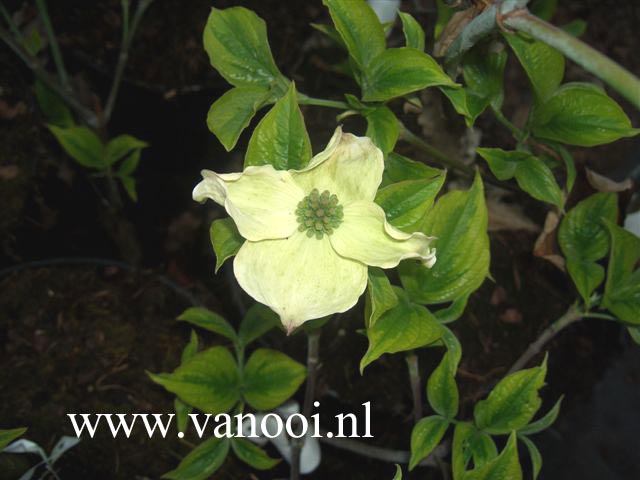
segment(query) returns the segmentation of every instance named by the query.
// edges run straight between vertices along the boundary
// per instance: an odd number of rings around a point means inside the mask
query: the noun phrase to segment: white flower
[[[207,170],[202,171],[203,180],[193,190],[193,199],[202,203],[208,198],[223,206],[235,222],[239,232],[246,240],[234,259],[234,273],[241,287],[256,300],[268,306],[278,313],[288,333],[306,321],[345,311],[354,306],[367,286],[367,266],[394,268],[402,259],[419,258],[429,268],[436,262],[435,250],[429,247],[432,238],[420,233],[406,234],[387,223],[384,211],[374,201],[384,168],[383,154],[368,138],[345,134],[338,128],[324,151],[316,155],[305,169],[280,171],[269,165],[247,167],[243,173],[220,174]]]

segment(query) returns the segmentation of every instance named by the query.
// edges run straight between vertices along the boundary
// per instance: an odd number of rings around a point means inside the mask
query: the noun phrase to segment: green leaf
[[[567,260],[567,269],[586,305],[590,305],[590,297],[593,292],[604,280],[604,268],[596,263],[607,255],[610,244],[609,233],[606,228],[604,220],[615,222],[618,214],[616,194],[601,192],[593,195],[583,200],[570,210],[563,220],[558,231],[558,241],[561,249]]]
[[[566,183],[565,188],[568,196],[572,191],[574,186],[577,173],[574,160],[572,156],[567,149],[560,145],[555,145],[555,150],[560,153],[560,155],[565,165],[566,172]]]
[[[73,127],[75,124],[73,116],[70,110],[57,94],[47,87],[43,82],[36,78],[35,85],[35,94],[38,105],[48,123],[55,126],[63,128]]]
[[[479,467],[464,474],[463,480],[523,480],[522,471],[518,457],[516,436],[513,432],[509,437],[507,444],[501,453],[494,459]]]
[[[444,72],[438,63],[431,57],[425,53],[410,47],[388,49],[373,59],[363,78],[362,92],[364,101],[384,101],[432,86],[449,86],[453,87],[457,86]]]
[[[628,331],[632,339],[636,344],[640,345],[640,327],[634,327],[628,326]]]
[[[280,324],[279,317],[269,308],[257,302],[248,310],[241,322],[238,333],[238,338],[241,344],[246,346],[269,331],[273,328]]]
[[[471,110],[479,110],[482,104],[486,106],[490,104],[499,110],[502,106],[504,95],[504,72],[508,56],[506,49],[496,50],[492,48],[485,51],[476,49],[466,54],[464,60],[463,75],[469,96],[469,102]],[[484,110],[484,106],[480,111]]]
[[[414,17],[408,13],[398,12],[398,14],[402,22],[403,30],[406,42],[406,46],[422,51],[425,49],[425,33],[422,27]]]
[[[366,332],[369,342],[369,346],[360,363],[360,370],[363,371],[365,367],[380,357],[383,353],[395,353],[425,346],[433,343],[442,336],[442,329],[435,318],[425,307],[411,302],[402,288],[393,287],[398,299],[398,304],[384,313]]]
[[[178,318],[178,320],[188,322],[194,325],[225,337],[233,341],[237,341],[237,336],[235,331],[228,321],[218,314],[204,308],[198,307],[191,307],[184,311]]]
[[[483,98],[479,98],[480,102],[473,102],[470,98],[470,94],[467,88],[438,87],[441,91],[447,97],[457,113],[465,117],[465,122],[469,128],[473,125],[476,119],[484,110],[487,106],[489,102]]]
[[[215,272],[217,272],[227,259],[235,256],[244,243],[244,238],[240,235],[232,218],[228,217],[227,218],[215,220],[210,227],[210,240],[216,255],[216,261]]]
[[[187,404],[178,398],[174,398],[174,409],[176,413],[177,427],[179,432],[184,432],[188,427],[189,416],[193,411],[193,407]]]
[[[534,0],[531,4],[531,12],[535,15],[543,19],[548,21],[552,19],[557,9],[558,0]]]
[[[203,35],[204,46],[213,67],[231,84],[238,87],[255,86],[270,87],[277,82],[284,85],[287,81],[280,72],[274,62],[268,41],[265,22],[253,12],[243,7],[233,7],[222,10],[213,8],[208,18]]]
[[[463,314],[467,304],[469,297],[468,295],[454,300],[449,306],[438,310],[433,312],[438,321],[442,324],[450,323],[458,319]]]
[[[477,431],[475,427],[469,422],[459,422],[455,425],[452,446],[452,471],[454,480],[462,480],[467,465],[471,458],[471,451],[469,447],[469,440]]]
[[[36,57],[46,46],[47,42],[43,40],[41,33],[40,28],[29,28],[29,31],[24,32],[22,35],[21,42],[24,48],[32,57]]]
[[[412,160],[396,153],[390,153],[385,160],[385,167],[381,187],[385,187],[393,183],[401,182],[406,180],[431,179],[444,175],[443,171],[426,165],[423,163]]]
[[[454,371],[454,375],[457,370],[460,360],[461,360],[462,350],[461,344],[455,335],[450,329],[445,326],[442,326],[443,333],[442,338],[442,342],[451,356],[451,367]]]
[[[310,26],[316,30],[326,35],[334,41],[338,45],[346,50],[348,49],[342,38],[338,32],[333,26],[324,24],[310,23]]]
[[[183,350],[181,357],[181,362],[183,363],[191,358],[197,354],[199,347],[199,340],[197,334],[194,330],[191,330],[190,340]]]
[[[298,106],[295,85],[291,83],[285,96],[278,100],[268,113],[264,116],[255,129],[249,143],[245,157],[245,167],[256,165],[271,165],[277,170],[300,169],[306,166],[311,157],[311,145],[302,114]]]
[[[488,398],[477,403],[474,409],[475,422],[478,428],[492,434],[506,434],[512,431],[521,429],[529,423],[540,407],[541,401],[537,391],[543,386],[546,373],[546,358],[541,366],[519,371],[509,375],[500,381],[489,394]]]
[[[215,134],[227,151],[231,151],[235,146],[241,133],[249,124],[256,113],[271,97],[271,91],[268,87],[251,85],[243,87],[236,87],[227,91],[212,104],[207,114],[207,125],[210,131]]]
[[[61,128],[54,125],[48,125],[49,129],[65,151],[68,154],[81,165],[87,167],[102,170],[107,167],[105,156],[105,148],[101,141],[95,133],[86,127],[77,127]]]
[[[121,162],[117,170],[117,175],[127,177],[132,175],[135,171],[139,163],[141,154],[141,150],[138,149],[133,151],[127,155],[125,159]]]
[[[372,327],[383,314],[394,307],[398,304],[398,298],[386,275],[382,269],[375,267],[368,267],[368,284],[365,311],[365,327]]]
[[[0,429],[0,452],[8,445],[13,441],[23,435],[27,430],[27,428],[17,428],[15,429],[10,429],[6,430]]]
[[[231,446],[236,456],[242,461],[252,467],[259,470],[268,470],[272,468],[280,462],[280,460],[271,457],[261,448],[252,442],[243,438],[233,437],[231,440]]]
[[[499,148],[477,148],[476,152],[486,160],[493,174],[500,180],[507,180],[514,177],[521,189],[536,199],[555,205],[561,208],[563,203],[563,194],[550,168],[539,158],[527,152],[521,151],[506,151]]]
[[[454,480],[459,480],[464,478],[466,468],[472,458],[476,469],[494,460],[498,455],[497,449],[491,437],[487,434],[478,430],[475,426],[468,422],[458,422],[455,427],[452,448],[452,467]]]
[[[136,150],[138,151],[149,146],[147,143],[130,135],[124,134],[125,135],[120,135],[112,139],[106,146],[106,161],[108,165],[112,165],[116,162],[132,152]]]
[[[530,115],[529,121],[533,134],[537,137],[556,141],[567,144],[587,147],[606,144],[624,137],[636,136],[640,130],[631,128],[631,122],[620,106],[603,91],[593,85],[581,83],[568,83],[559,88],[546,102],[535,105]]]
[[[306,370],[304,366],[284,354],[274,350],[264,349],[258,349],[252,354],[247,363],[244,371],[243,394],[247,403],[257,410],[265,411],[274,409],[291,397],[297,390],[306,377]]]
[[[585,34],[588,26],[587,22],[581,19],[575,19],[570,22],[562,26],[562,30],[575,37],[578,38]]]
[[[399,126],[398,121],[394,113],[387,106],[381,106],[369,110],[365,115],[367,122],[367,129],[365,135],[371,139],[382,151],[386,155],[394,149],[399,135]]]
[[[475,431],[474,435],[471,436],[468,444],[473,461],[476,468],[481,466],[491,461],[498,456],[497,448],[492,438],[489,434],[479,431]]]
[[[226,412],[234,406],[240,398],[239,383],[240,379],[237,365],[234,358],[226,348],[218,346],[198,353],[182,364],[172,373],[155,374],[149,373],[151,379],[179,397],[182,401],[197,408],[206,413],[216,414]]]
[[[520,33],[502,33],[521,64],[530,80],[534,91],[538,99],[544,101],[550,97],[558,88],[562,82],[564,76],[565,64],[564,56],[560,52],[541,41],[535,40]]]
[[[640,269],[636,268],[640,259],[640,238],[609,221],[605,222],[611,236],[611,254],[609,262],[602,305],[613,313],[616,317],[632,326],[640,326]]]
[[[561,396],[555,404],[544,416],[537,420],[529,424],[523,428],[519,429],[518,433],[524,435],[530,435],[538,433],[550,427],[554,423],[558,416],[560,411],[561,404],[563,397]]]
[[[212,437],[199,445],[188,454],[180,463],[176,469],[163,475],[162,478],[172,480],[205,480],[218,470],[228,455],[230,443],[228,437],[220,438]]]
[[[533,480],[537,479],[541,470],[543,462],[541,454],[536,446],[533,441],[524,436],[517,437],[524,443],[528,450],[530,458],[532,464],[533,474]]]
[[[460,89],[456,89],[449,87],[440,87],[441,91],[448,97],[456,111],[464,116],[468,126],[472,126],[479,115],[490,105],[497,109],[502,107],[504,96],[504,71],[508,55],[504,49],[497,51],[493,49],[483,50],[476,48],[465,55],[463,73],[466,86]]]
[[[193,407],[187,404],[178,398],[175,398],[174,403],[174,409],[176,413],[177,426],[179,431],[183,432],[188,428],[189,414],[193,412]],[[181,363],[184,363],[195,356],[198,353],[199,343],[197,333],[192,329],[189,343],[184,347],[181,357]]]
[[[500,111],[504,98],[504,72],[508,56],[505,49],[496,50],[491,48],[487,50],[474,49],[465,56],[464,61],[463,75],[466,85],[468,107],[473,121],[489,104]]]
[[[134,178],[128,175],[119,175],[118,177],[121,182],[123,187],[128,195],[134,202],[137,201],[137,197],[136,182]]]
[[[475,426],[468,422],[458,422],[455,427],[452,448],[452,467],[454,480],[459,480],[464,478],[466,468],[472,458],[476,469],[494,460],[498,455],[497,449],[491,437],[487,434],[478,430]]]
[[[446,431],[449,425],[449,420],[439,416],[432,416],[421,419],[414,427],[411,436],[411,455],[409,463],[409,471],[413,470],[417,464],[431,453],[440,442]]]
[[[451,7],[445,3],[445,0],[436,0],[437,14],[437,19],[434,31],[434,39],[438,39],[451,18],[456,11]]]
[[[425,222],[424,233],[437,237],[433,244],[437,249],[437,262],[430,270],[417,262],[404,262],[400,264],[399,271],[402,283],[412,300],[420,303],[433,304],[451,301],[468,295],[481,285],[488,273],[490,252],[487,231],[487,222],[488,216],[485,202],[483,185],[480,176],[476,175],[473,185],[468,191],[453,191],[442,196],[428,214]]]
[[[455,379],[457,367],[451,354],[447,351],[444,355],[438,367],[433,371],[428,380],[427,385],[427,396],[429,403],[435,412],[448,419],[452,419],[458,414],[459,398],[459,394]]]
[[[366,71],[371,61],[385,50],[386,44],[384,31],[377,16],[370,6],[363,0],[354,0],[347,2],[340,0],[323,0],[323,4],[328,7],[333,22],[336,28],[348,49],[350,56],[361,70]]]
[[[402,480],[402,471],[401,467],[397,464],[395,464],[396,470],[396,471],[392,480]]]
[[[444,184],[445,176],[444,172],[438,172],[437,176],[430,178],[414,179],[391,184],[381,189],[377,192],[375,200],[384,210],[388,222],[399,229],[410,233],[421,229],[428,213],[432,206],[435,198]]]

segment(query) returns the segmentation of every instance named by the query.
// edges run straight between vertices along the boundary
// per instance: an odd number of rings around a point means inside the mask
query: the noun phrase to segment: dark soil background
[[[330,69],[341,57],[308,24],[329,21],[321,2],[156,0],[145,16],[137,35],[109,131],[110,135],[128,133],[149,142],[137,174],[139,202],[126,201],[122,214],[115,218],[106,204],[104,185],[65,155],[49,133],[35,103],[32,74],[2,43],[0,54],[0,427],[29,426],[28,436],[49,450],[61,436],[73,433],[65,413],[172,413],[172,397],[149,380],[144,371],[171,371],[177,364],[190,330],[174,320],[187,307],[198,301],[237,324],[251,301],[239,290],[227,265],[216,276],[208,232],[210,222],[225,213],[214,205],[198,206],[190,197],[202,168],[237,172],[249,135],[243,135],[236,151],[227,154],[205,125],[207,109],[229,86],[209,65],[200,37],[211,6],[246,5],[267,21],[272,52],[280,68],[306,94],[328,98],[357,89]],[[640,358],[620,326],[594,319],[573,326],[552,342],[544,410],[565,394],[561,418],[553,428],[538,437],[545,463],[540,479],[640,479],[637,435],[640,430]],[[531,254],[537,233],[505,229],[491,232],[492,276],[471,298],[466,314],[452,326],[464,346],[459,375],[463,417],[545,326],[562,314],[576,295],[566,275],[549,262]],[[374,444],[407,451],[412,424],[411,398],[403,355],[385,356],[359,375],[358,364],[367,340],[355,331],[363,326],[361,306],[323,329],[318,397],[325,418],[340,412],[360,412],[362,402],[372,401]],[[68,68],[76,83],[106,97],[118,52],[120,33],[119,1],[50,0],[49,9]],[[58,462],[60,479],[153,479],[174,468],[190,448],[176,438],[151,439],[142,434],[116,440],[101,434],[83,441]],[[640,8],[635,1],[564,0],[554,21],[560,25],[580,17],[589,23],[584,39],[633,71],[640,74]],[[623,178],[640,157],[639,141],[629,139],[596,149],[572,149],[580,170],[572,203],[593,192],[584,179],[584,165],[614,178]],[[322,466],[309,479],[390,479],[394,466],[324,445]],[[531,96],[522,70],[511,60],[506,76],[506,114],[516,120],[525,118]],[[303,109],[315,152],[323,147],[335,127],[335,112],[312,107]],[[266,473],[252,471],[230,456],[214,479],[286,478],[286,464]],[[485,114],[478,123],[483,146],[513,146],[508,133]],[[444,131],[463,132],[461,123],[439,97],[425,115]],[[264,343],[303,360],[304,338],[273,331]],[[1,455],[0,478],[18,478],[35,460],[25,455]],[[402,119],[448,151],[460,149],[450,135],[440,135],[409,113]],[[436,20],[432,0],[403,1],[403,6],[431,30]],[[545,208],[518,193],[508,198],[540,226],[544,222]],[[436,364],[440,351],[419,352],[424,379]],[[37,14],[31,2],[6,1],[10,12],[22,8],[27,22]],[[566,80],[593,80],[582,69],[568,63]],[[408,478],[442,479],[438,470],[419,469]],[[613,93],[638,127],[639,113]],[[401,143],[398,150],[414,159],[428,160]],[[388,42],[399,46],[403,35],[396,25]],[[362,134],[362,123],[351,119],[344,128]],[[208,346],[222,340],[202,334]],[[629,193],[620,196],[623,208],[629,200]]]

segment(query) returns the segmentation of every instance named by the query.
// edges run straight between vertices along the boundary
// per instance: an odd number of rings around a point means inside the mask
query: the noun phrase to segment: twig
[[[9,12],[6,8],[2,2],[0,2],[0,13],[3,17],[8,25],[11,31],[19,41],[20,39],[21,43],[24,39],[23,35],[16,24],[13,20]]]
[[[386,462],[394,463],[409,464],[410,452],[401,450],[396,450],[370,445],[360,441],[347,438],[335,437],[330,438],[326,436],[326,432],[321,430],[321,436],[320,441],[337,448],[355,453],[362,456]],[[449,450],[448,446],[443,443],[436,447],[428,457],[419,463],[420,466],[424,466],[437,467],[438,465],[436,458],[442,459],[448,454]]]
[[[400,127],[400,139],[404,140],[434,159],[436,162],[457,172],[468,178],[473,178],[475,174],[476,170],[472,167],[452,159],[443,152],[435,147],[429,144],[409,130],[406,126],[399,121]],[[484,182],[489,183],[502,189],[508,190],[515,193],[522,193],[522,191],[509,183],[497,181],[490,177],[483,175],[482,177]]]
[[[526,351],[520,356],[507,372],[506,376],[521,369],[527,365],[531,359],[541,352],[543,347],[561,331],[570,325],[584,318],[583,312],[574,303],[564,314],[545,329],[542,333],[534,342],[530,344]]]
[[[412,351],[405,356],[408,369],[411,387],[413,406],[413,410],[414,422],[416,423],[423,417],[422,405],[421,384],[418,359],[417,355]]]
[[[102,126],[106,125],[109,121],[113,111],[118,94],[123,75],[129,56],[129,52],[131,44],[140,21],[144,13],[154,0],[141,0],[138,4],[131,23],[129,23],[129,0],[122,0],[123,20],[123,29],[122,40],[117,64],[109,95],[106,102],[104,112],[101,121]]]
[[[14,40],[8,31],[0,26],[0,37],[7,45],[44,84],[53,91],[72,109],[81,117],[86,124],[92,127],[97,127],[98,123],[96,115],[79,102],[73,94],[63,87],[60,83],[41,67],[36,58],[35,58],[25,51],[23,47]]]
[[[47,8],[46,1],[44,0],[36,0],[36,5],[42,22],[46,31],[56,69],[62,85],[66,90],[70,91],[72,90],[61,53],[53,27],[51,23]]]
[[[320,330],[318,329],[308,333],[307,373],[307,378],[303,408],[302,413],[306,418],[310,418],[315,396],[315,390],[319,359],[319,348]]]
[[[473,168],[451,158],[446,154],[437,148],[429,144],[409,130],[402,122],[398,121],[400,128],[400,138],[418,148],[444,166],[450,168],[457,170],[469,176],[473,176],[475,172]]]
[[[516,140],[520,142],[525,138],[525,133],[511,122],[502,112],[499,108],[495,108],[492,104],[491,109],[494,114],[495,118],[506,128],[510,131],[512,135]]]
[[[307,420],[310,417],[315,395],[315,390],[319,358],[319,346],[320,330],[316,329],[307,333],[308,344],[307,347],[307,377],[302,414]],[[304,437],[299,438],[292,438],[292,448],[290,478],[292,480],[299,480],[300,476],[300,458],[301,450],[304,444]]]
[[[324,99],[320,99],[308,96],[298,92],[298,103],[302,105],[308,105],[321,106],[331,108],[342,109],[346,110],[350,108],[349,105],[344,102]]]

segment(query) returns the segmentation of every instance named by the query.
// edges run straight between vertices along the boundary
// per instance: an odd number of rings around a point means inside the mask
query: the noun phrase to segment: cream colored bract
[[[435,250],[429,247],[432,238],[420,233],[404,233],[387,223],[384,212],[374,201],[384,168],[383,153],[367,138],[344,133],[338,128],[324,151],[315,156],[306,168],[299,170],[279,171],[270,166],[249,166],[243,173],[220,174],[206,170],[202,172],[203,179],[193,190],[193,199],[202,203],[208,198],[223,206],[235,222],[239,232],[246,240],[234,259],[234,273],[241,287],[257,301],[267,305],[279,315],[288,333],[306,321],[345,311],[353,307],[367,286],[367,266],[394,268],[402,259],[419,258],[429,268],[436,262]]]

